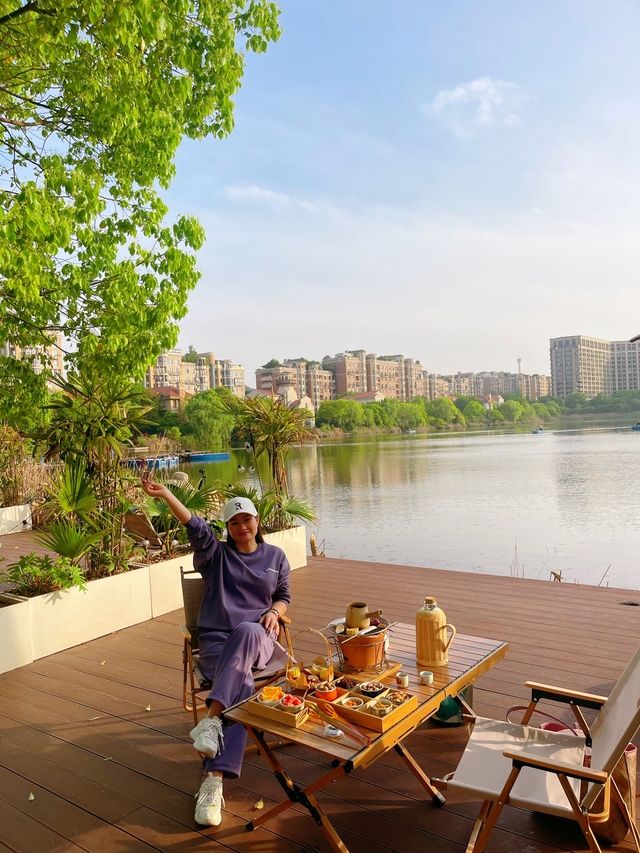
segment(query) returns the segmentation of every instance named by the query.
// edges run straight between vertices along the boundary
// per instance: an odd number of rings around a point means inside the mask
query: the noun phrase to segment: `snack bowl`
[[[335,681],[336,686],[340,689],[351,690],[358,687],[358,681],[354,679],[347,676],[342,676]]]
[[[337,687],[332,682],[322,681],[317,684],[315,688],[315,697],[327,701],[332,701],[336,699],[338,695]]]
[[[364,704],[365,700],[361,697],[352,695],[347,698],[342,700],[340,704],[342,707],[347,708],[351,710],[356,710],[361,709]]]
[[[403,704],[409,698],[409,694],[403,691],[399,690],[392,690],[384,697],[390,700],[394,707],[397,707]]]
[[[297,713],[303,709],[304,705],[304,700],[300,697],[293,694],[285,694],[280,700],[278,706],[280,709],[291,713]]]
[[[257,701],[264,705],[272,707],[277,706],[285,694],[281,688],[276,686],[265,686],[258,694]]]
[[[360,683],[360,692],[365,696],[369,698],[373,698],[377,696],[385,690],[385,685],[378,681],[369,681]]]
[[[393,703],[388,699],[384,698],[380,698],[372,702],[369,707],[372,713],[382,717],[388,713],[394,708]]]

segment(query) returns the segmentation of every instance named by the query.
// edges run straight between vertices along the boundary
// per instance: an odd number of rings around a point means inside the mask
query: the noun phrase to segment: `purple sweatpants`
[[[260,623],[244,622],[238,625],[225,641],[217,641],[209,645],[201,644],[200,653],[200,665],[203,672],[212,682],[212,689],[206,701],[218,700],[226,708],[250,696],[254,691],[253,668],[261,669],[265,667],[274,653],[274,639],[270,637]],[[246,729],[240,724],[231,724],[224,727],[224,749],[214,758],[203,758],[204,772],[222,772],[226,778],[239,778],[246,741]]]

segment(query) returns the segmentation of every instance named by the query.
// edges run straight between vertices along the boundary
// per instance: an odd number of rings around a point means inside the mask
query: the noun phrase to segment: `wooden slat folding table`
[[[403,740],[417,727],[434,714],[446,697],[457,695],[504,657],[508,645],[504,642],[479,637],[457,634],[449,650],[449,661],[446,666],[433,668],[435,682],[428,686],[420,685],[415,658],[415,627],[400,623],[393,626],[389,656],[400,663],[410,677],[409,691],[418,696],[418,705],[384,733],[361,729],[372,738],[368,746],[364,746],[346,732],[339,738],[325,737],[323,726],[308,720],[296,729],[254,714],[247,707],[248,699],[224,711],[224,718],[244,725],[287,796],[285,800],[246,825],[249,830],[257,828],[296,803],[303,805],[323,831],[333,850],[348,853],[347,848],[317,801],[315,794],[336,779],[370,765],[392,749],[399,754],[430,795],[434,804],[440,805],[445,801],[416,760],[403,744]],[[301,787],[290,777],[265,739],[267,733],[325,754],[333,759],[331,769],[307,786]]]

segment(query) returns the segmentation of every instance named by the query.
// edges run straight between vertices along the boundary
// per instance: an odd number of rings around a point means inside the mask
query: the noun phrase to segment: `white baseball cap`
[[[223,522],[227,522],[236,515],[242,513],[247,513],[257,518],[258,513],[254,504],[251,500],[245,497],[234,497],[225,503],[223,510]]]

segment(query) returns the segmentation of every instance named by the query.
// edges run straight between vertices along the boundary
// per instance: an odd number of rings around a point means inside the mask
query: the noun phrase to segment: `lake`
[[[313,505],[319,516],[316,535],[328,556],[544,579],[549,579],[551,571],[562,572],[563,581],[639,588],[640,522],[640,434],[627,426],[546,431],[541,436],[529,433],[472,433],[393,436],[305,446],[290,453],[290,491]],[[237,473],[238,464],[249,464],[245,453],[237,451],[230,462],[205,466],[208,480],[236,481],[242,475],[251,483],[255,475]]]

